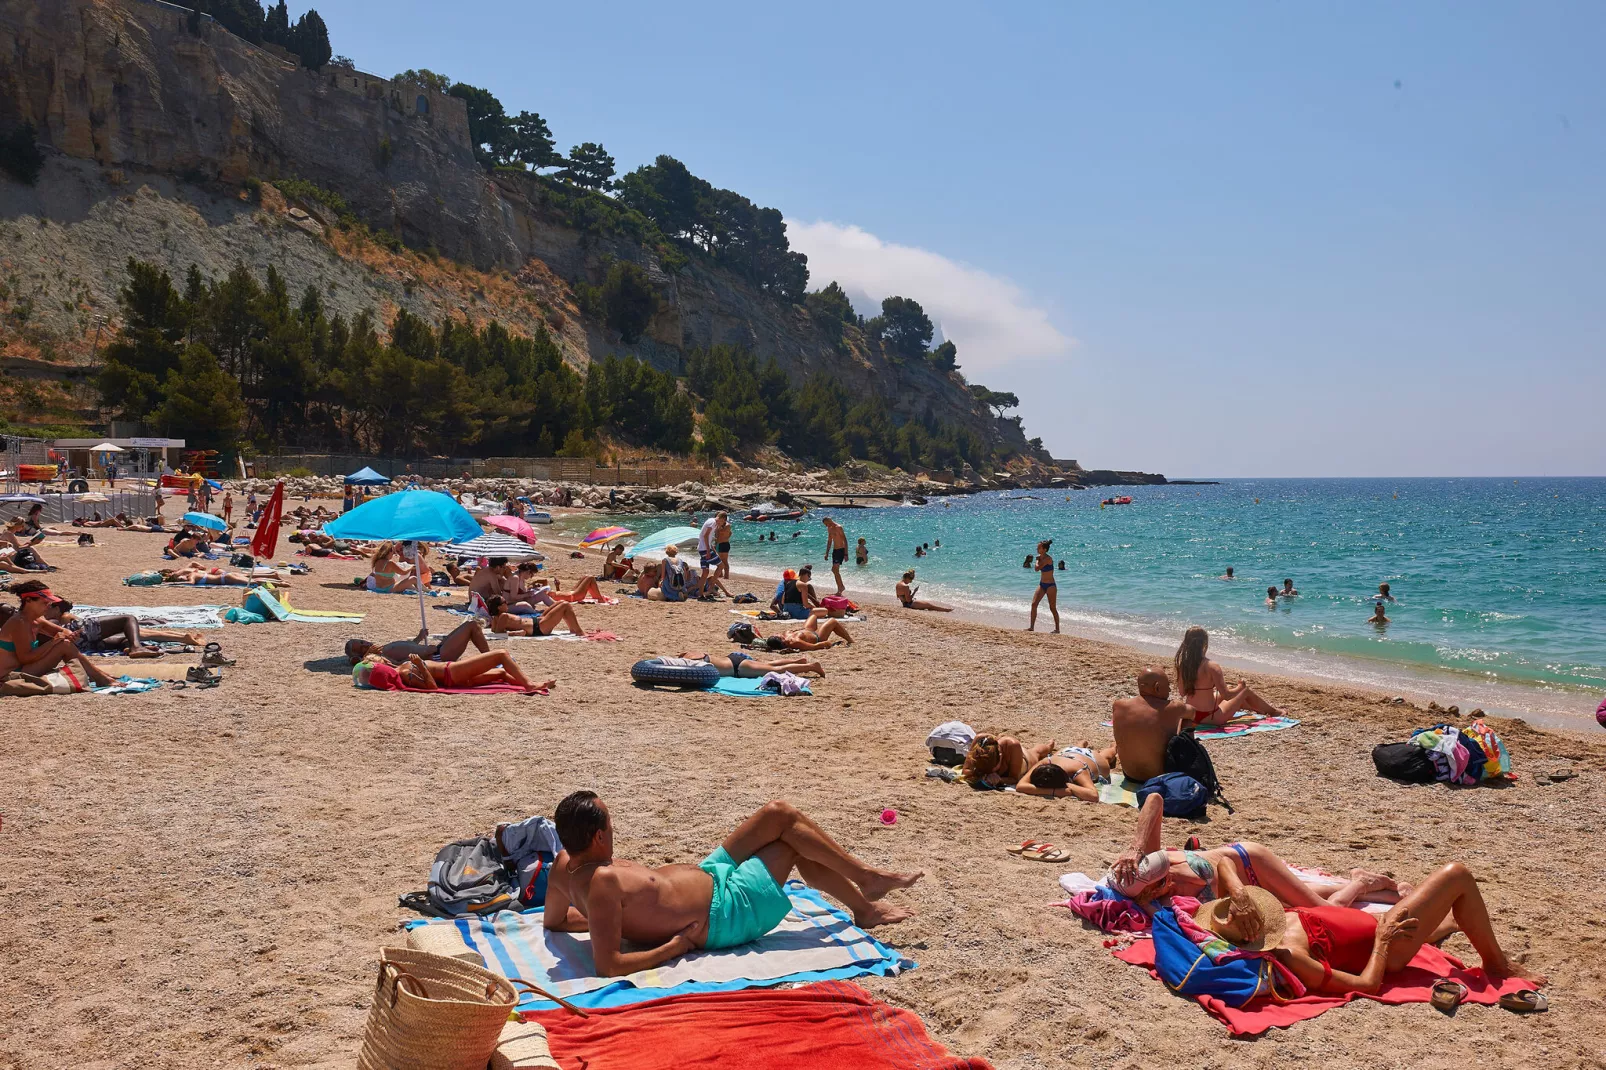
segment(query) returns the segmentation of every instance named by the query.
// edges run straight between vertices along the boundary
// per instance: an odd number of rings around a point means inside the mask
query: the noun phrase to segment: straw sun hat
[[[1286,917],[1284,905],[1271,893],[1260,887],[1246,887],[1245,891],[1250,901],[1253,912],[1260,920],[1260,936],[1254,940],[1244,940],[1241,924],[1231,917],[1232,900],[1224,898],[1203,903],[1194,914],[1195,922],[1237,947],[1247,950],[1270,950],[1281,946],[1286,927]]]

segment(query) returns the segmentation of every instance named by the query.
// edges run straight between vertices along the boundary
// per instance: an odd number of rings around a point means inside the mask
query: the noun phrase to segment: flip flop
[[[1041,846],[1051,846],[1044,841],[1028,840],[1016,845],[1009,846],[1005,848],[1009,853],[1019,855],[1028,850],[1031,850]]]
[[[1575,768],[1564,766],[1551,769],[1540,776],[1554,783],[1576,778],[1579,774]]]
[[[1059,863],[1068,862],[1071,856],[1068,852],[1049,843],[1038,843],[1037,845],[1021,852],[1020,857],[1025,860],[1040,861],[1050,863]]]
[[[1447,978],[1441,978],[1432,985],[1430,1002],[1435,1009],[1447,1015],[1453,1015],[1456,1009],[1465,999],[1468,994],[1468,988],[1463,983]]]
[[[1548,998],[1542,993],[1528,988],[1503,995],[1499,998],[1499,1006],[1515,1013],[1525,1014],[1545,1012],[1548,1008]]]

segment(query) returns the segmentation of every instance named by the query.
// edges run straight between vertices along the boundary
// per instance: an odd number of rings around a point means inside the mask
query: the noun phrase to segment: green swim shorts
[[[778,926],[791,910],[790,898],[775,881],[762,861],[755,856],[747,859],[738,865],[722,845],[699,863],[699,867],[713,878],[706,949],[716,949],[736,946],[757,940]]]

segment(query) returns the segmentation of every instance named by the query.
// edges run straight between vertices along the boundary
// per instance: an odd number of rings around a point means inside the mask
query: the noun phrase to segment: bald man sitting
[[[1113,731],[1117,756],[1123,775],[1130,781],[1143,781],[1164,774],[1167,743],[1174,736],[1179,734],[1184,724],[1192,724],[1192,712],[1183,700],[1171,698],[1171,684],[1163,669],[1151,665],[1138,675],[1138,697],[1117,699],[1113,704]]]

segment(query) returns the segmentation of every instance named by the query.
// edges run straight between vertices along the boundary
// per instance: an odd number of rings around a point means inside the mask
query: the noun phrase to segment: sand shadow
[[[343,655],[309,660],[303,662],[303,668],[309,671],[345,676],[349,676],[352,671],[352,665]]]

